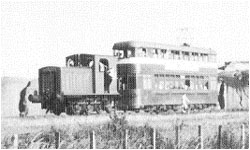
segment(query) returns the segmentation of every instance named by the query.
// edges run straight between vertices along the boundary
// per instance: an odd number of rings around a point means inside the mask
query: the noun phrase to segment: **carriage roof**
[[[135,48],[147,48],[152,49],[150,48],[157,49],[162,49],[182,51],[195,52],[199,53],[216,54],[216,52],[214,50],[202,48],[192,47],[182,45],[184,46],[181,46],[169,45],[158,43],[149,42],[131,41],[126,41],[124,42],[119,42],[114,44],[113,46],[113,50],[135,50]]]

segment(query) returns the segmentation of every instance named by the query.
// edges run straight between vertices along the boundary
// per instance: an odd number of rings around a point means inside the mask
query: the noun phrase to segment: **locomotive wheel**
[[[57,101],[55,104],[55,107],[53,111],[54,113],[55,114],[59,116],[60,115],[62,111],[61,110],[62,104],[61,106],[60,102]]]
[[[100,115],[100,109],[101,111],[100,106],[101,105],[96,105],[95,104],[94,109],[98,115],[99,113]]]
[[[66,106],[66,114],[69,115],[74,115],[73,109],[73,105],[71,104],[70,104]]]

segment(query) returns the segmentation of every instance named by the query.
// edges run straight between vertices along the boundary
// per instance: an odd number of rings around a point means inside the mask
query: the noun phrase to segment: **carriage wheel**
[[[87,105],[85,104],[83,105],[81,105],[80,108],[80,115],[85,115],[83,114],[88,115],[89,113],[89,109]]]
[[[135,112],[138,113],[140,112],[140,109],[135,109]]]

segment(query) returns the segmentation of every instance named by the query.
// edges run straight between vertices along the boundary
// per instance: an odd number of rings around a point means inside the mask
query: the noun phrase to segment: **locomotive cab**
[[[66,66],[69,67],[79,67],[77,68],[85,67],[90,68],[92,71],[93,76],[92,80],[93,84],[92,89],[93,89],[93,93],[98,94],[108,93],[113,94],[117,94],[116,85],[117,85],[116,76],[116,68],[117,58],[112,56],[102,55],[82,54],[74,54],[76,55],[71,55],[67,57],[66,58]]]

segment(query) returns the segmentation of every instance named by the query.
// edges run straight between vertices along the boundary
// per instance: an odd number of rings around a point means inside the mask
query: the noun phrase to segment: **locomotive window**
[[[124,58],[124,51],[122,50],[117,50],[116,54],[118,57],[118,58],[122,59],[120,58]]]
[[[103,63],[99,62],[99,70],[100,72],[104,72],[105,70],[105,65]]]
[[[90,69],[94,64],[94,61],[90,59],[87,61],[87,65]]]
[[[127,50],[127,58],[132,57],[132,51],[131,50]]]
[[[118,56],[119,54],[119,50],[114,50],[114,56]]]
[[[99,70],[100,72],[104,72],[108,70],[109,68],[109,64],[107,59],[100,59],[99,62]]]

